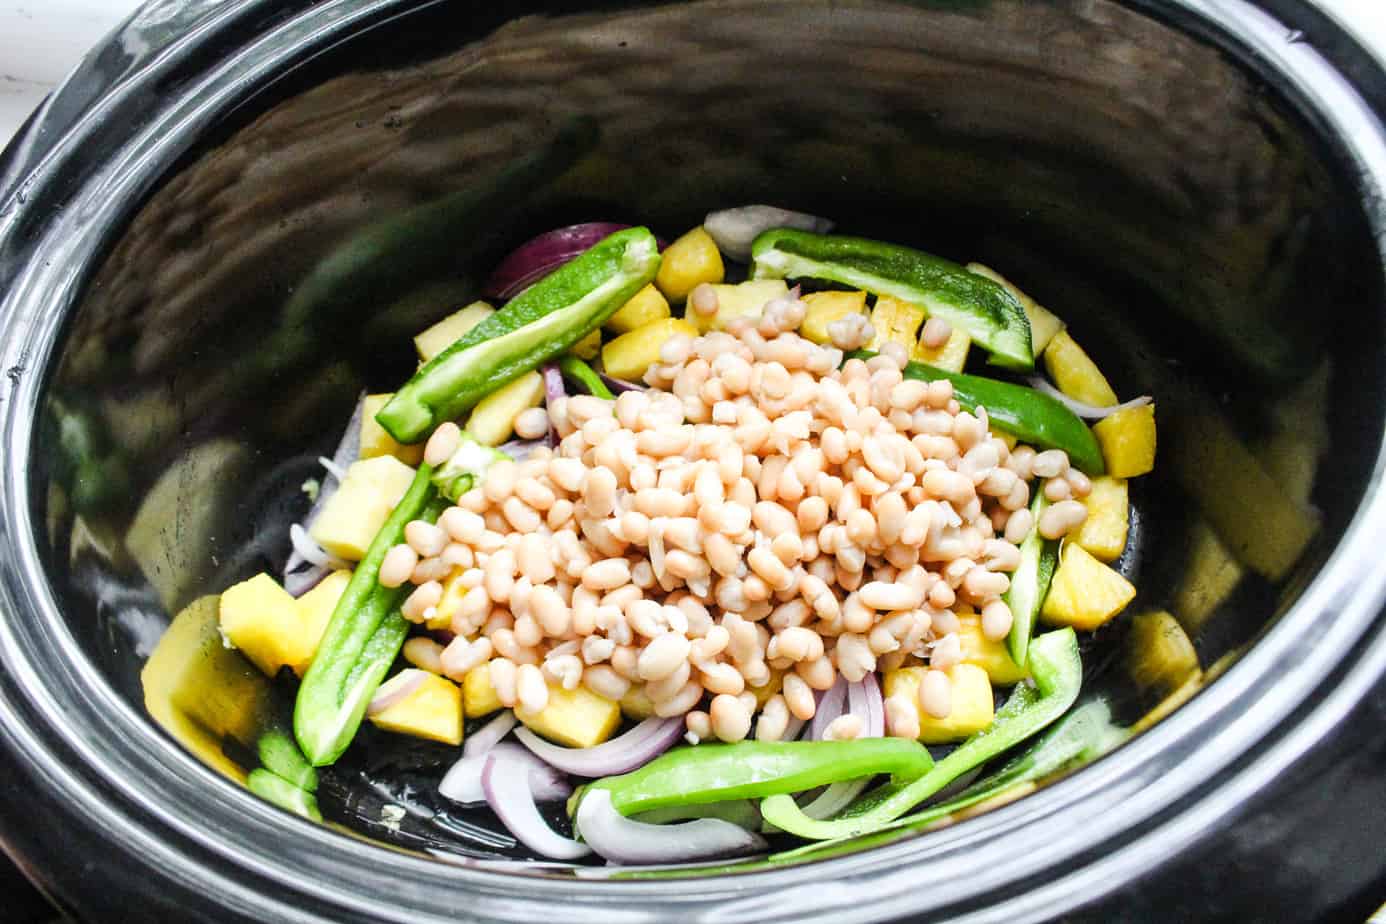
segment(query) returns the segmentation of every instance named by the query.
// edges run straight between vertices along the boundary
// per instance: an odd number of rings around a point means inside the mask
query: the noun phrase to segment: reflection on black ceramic
[[[21,414],[38,393],[23,375],[2,404],[9,433],[33,440],[31,487],[8,485],[9,498],[32,500],[48,575],[78,649],[97,669],[56,665],[51,613],[29,588],[4,599],[24,637],[0,649],[7,664],[42,663],[54,700],[3,687],[48,745],[9,746],[29,762],[92,763],[123,783],[107,817],[71,796],[72,782],[34,782],[65,827],[92,829],[160,872],[125,888],[144,902],[239,902],[236,914],[273,920],[280,901],[342,920],[361,893],[372,915],[457,912],[533,919],[536,902],[569,901],[573,917],[601,917],[602,893],[535,873],[520,882],[389,853],[293,822],[200,776],[144,724],[140,667],[171,613],[286,555],[285,526],[303,511],[298,487],[362,388],[389,390],[412,368],[407,337],[476,295],[482,271],[528,234],[579,219],[639,220],[675,236],[712,208],[763,200],[835,217],[842,227],[997,266],[1068,319],[1112,368],[1118,392],[1159,396],[1162,463],[1139,505],[1143,605],[1166,607],[1194,630],[1204,665],[1248,643],[1304,587],[1360,505],[1377,461],[1383,414],[1381,264],[1349,156],[1318,106],[1352,106],[1339,87],[1240,68],[1246,48],[1274,31],[1230,2],[1221,49],[1171,27],[1192,17],[1182,4],[1090,2],[711,2],[499,14],[448,2],[387,24],[411,3],[338,0],[306,13],[283,3],[166,6],[103,51],[47,115],[54,140],[78,129],[99,133],[85,152],[60,151],[80,188],[64,189],[50,164],[11,216],[0,210],[1,283],[17,282],[0,321],[35,346],[54,334],[25,308],[71,306],[36,419]],[[1283,659],[1226,679],[1157,754],[1140,744],[996,817],[835,861],[834,874],[875,876],[865,893],[831,892],[813,867],[739,885],[629,886],[618,900],[631,914],[664,918],[723,901],[723,916],[899,915],[1004,905],[1035,883],[977,876],[1031,858],[1056,885],[1042,906],[1006,910],[1016,920],[1073,906],[1096,886],[1058,879],[1147,836],[1138,864],[1109,867],[1101,880],[1113,888],[1166,858],[1147,812],[1167,813],[1270,731],[1237,725],[1238,712],[1288,713],[1291,702],[1269,696],[1284,676],[1304,695],[1315,680],[1292,671]],[[377,751],[368,739],[326,780],[328,816],[412,851],[511,855],[484,817],[439,808],[425,781],[444,756],[427,748]],[[1191,499],[1221,493],[1196,420],[1211,417],[1322,515],[1322,543],[1286,582],[1257,575],[1257,540]],[[1324,910],[1341,906],[1372,877],[1362,868],[1312,865],[1263,887]],[[1148,708],[1123,679],[1118,627],[1089,652],[1090,687],[1108,691],[1132,719]],[[66,118],[99,102],[106,81],[145,73],[163,84],[118,103],[122,119],[73,128]],[[1372,620],[1379,581],[1362,593],[1352,632],[1316,661],[1345,678],[1352,638]],[[1219,877],[1185,871],[1169,902],[1218,894]],[[74,289],[39,268],[74,252],[81,285]],[[2,176],[39,163],[45,138],[29,136]],[[141,49],[196,34],[205,44],[158,61]],[[81,756],[53,715],[65,713],[97,750]],[[177,113],[164,132],[125,147],[157,112]],[[1231,835],[1244,863],[1266,848],[1238,826]],[[274,37],[200,86],[260,32]],[[5,538],[30,548],[11,499]],[[1257,906],[1242,892],[1217,897],[1234,914]],[[66,865],[44,873],[59,890],[77,889]],[[1312,829],[1316,820],[1293,816],[1273,838]],[[378,27],[311,59],[309,54],[368,24]],[[15,850],[45,858],[44,846],[18,833]],[[116,167],[132,183],[115,193],[101,170]],[[6,585],[30,587],[17,552]],[[1320,591],[1311,604],[1342,603],[1341,584]],[[215,124],[198,123],[197,100],[215,103]],[[152,858],[152,843],[170,843],[181,857]],[[77,890],[71,900],[93,914],[93,894]]]

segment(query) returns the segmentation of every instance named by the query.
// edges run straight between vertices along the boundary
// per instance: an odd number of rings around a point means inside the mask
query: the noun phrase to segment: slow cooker
[[[0,412],[4,447],[0,518],[0,832],[6,853],[63,911],[80,920],[358,921],[933,920],[1363,920],[1386,896],[1386,704],[1384,423],[1386,419],[1386,75],[1377,49],[1306,0],[760,0],[477,4],[436,0],[173,0],[148,4],[86,59],[10,144],[0,164]],[[1191,632],[1210,681],[1182,706],[1110,754],[1016,802],[952,826],[777,870],[635,879],[458,861],[414,823],[379,824],[383,795],[366,759],[324,826],[284,814],[209,767],[149,718],[140,672],[174,612],[278,556],[304,466],[330,445],[362,386],[399,381],[411,359],[392,347],[473,294],[495,259],[536,231],[582,219],[637,220],[676,234],[713,208],[763,201],[836,217],[840,227],[995,265],[1063,313],[1111,366],[1122,393],[1156,394],[1162,423],[1157,474],[1135,497],[1142,604],[1173,610]],[[1272,436],[1294,461],[1317,538],[1283,567],[1264,566],[1277,530],[1258,522],[1226,446],[1263,447]],[[1087,680],[1131,719],[1149,709],[1123,679],[1120,626],[1087,649]],[[516,184],[505,169],[539,153],[552,168]],[[1194,555],[1213,541],[1226,553],[1216,569]]]

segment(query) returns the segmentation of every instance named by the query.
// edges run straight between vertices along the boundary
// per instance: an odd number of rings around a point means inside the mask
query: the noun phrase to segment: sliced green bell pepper
[[[497,449],[482,444],[473,436],[464,430],[457,448],[449,458],[435,469],[432,475],[432,482],[441,495],[455,502],[470,489],[493,463],[509,458],[506,454]]]
[[[1076,699],[1081,685],[1082,669],[1075,632],[1068,628],[1040,635],[1031,643],[1028,655],[1035,686],[1018,685],[989,726],[971,737],[941,760],[927,774],[907,785],[888,785],[871,792],[834,819],[821,821],[808,817],[789,794],[766,797],[760,806],[766,821],[787,832],[813,840],[828,840],[876,832],[949,784],[953,780],[1041,731],[1065,713]]]
[[[908,362],[903,371],[904,377],[925,381],[945,379],[953,384],[955,398],[964,409],[971,411],[980,406],[986,409],[990,422],[997,429],[1013,435],[1023,442],[1045,449],[1060,449],[1067,453],[1073,465],[1085,473],[1094,476],[1104,474],[1105,466],[1100,447],[1092,431],[1063,403],[1034,389],[984,377],[950,372],[917,362]],[[876,353],[859,349],[848,356],[867,360]]]
[[[656,239],[647,228],[637,227],[616,232],[531,286],[423,366],[376,415],[377,420],[399,443],[419,443],[438,423],[458,417],[490,392],[563,352],[600,325],[656,276],[661,260]]]
[[[260,768],[250,772],[247,778],[247,787],[258,796],[286,810],[315,821],[321,821],[322,817],[314,794],[295,785],[264,768]]]
[[[758,235],[752,246],[753,278],[809,278],[827,280],[895,297],[924,308],[930,316],[939,317],[967,333],[973,342],[990,352],[992,364],[1026,372],[1034,367],[1030,327],[1022,305],[1003,287],[948,260],[910,248],[859,238],[776,228]]]
[[[568,355],[560,358],[558,365],[563,375],[583,388],[587,393],[605,400],[613,400],[615,396],[588,363],[576,356]]]
[[[275,726],[262,733],[257,743],[257,752],[263,768],[295,786],[308,792],[315,792],[318,785],[318,778],[315,768],[306,761],[290,730]]]
[[[374,539],[339,600],[298,693],[294,713],[294,734],[307,760],[316,767],[331,764],[345,751],[357,731],[370,699],[401,648],[409,626],[397,610],[409,588],[385,588],[378,583],[379,567],[389,549],[403,540],[404,526],[414,519],[435,520],[448,503],[438,498],[431,480],[432,467],[421,464],[410,487]]]
[[[1036,489],[1030,508],[1033,518],[1033,524],[1029,533],[1020,545],[1021,563],[1012,574],[1010,585],[1003,598],[1011,609],[1013,620],[1006,641],[1012,659],[1021,667],[1025,666],[1030,641],[1038,615],[1048,591],[1057,564],[1058,540],[1046,540],[1039,532],[1039,519],[1049,503],[1042,490]]]
[[[587,787],[609,790],[614,807],[625,816],[670,806],[701,804],[803,791],[822,785],[886,773],[902,784],[918,779],[934,766],[929,752],[918,742],[894,738],[871,738],[843,741],[740,742],[735,744],[702,744],[670,751],[633,772],[596,781]]]

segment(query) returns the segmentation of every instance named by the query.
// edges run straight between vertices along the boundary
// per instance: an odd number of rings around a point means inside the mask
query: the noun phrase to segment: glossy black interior
[[[1253,639],[1293,597],[1359,506],[1381,437],[1384,390],[1382,272],[1355,175],[1293,87],[1258,73],[1215,36],[1172,7],[1096,2],[714,2],[534,12],[428,4],[300,61],[229,109],[129,211],[85,279],[46,383],[51,415],[34,447],[32,497],[46,536],[47,569],[79,646],[126,701],[141,709],[140,667],[171,613],[287,556],[284,528],[305,509],[298,487],[336,438],[360,389],[392,390],[413,368],[409,336],[476,295],[483,275],[508,248],[551,226],[595,218],[644,223],[673,238],[714,208],[764,201],[837,218],[840,229],[993,265],[1065,319],[1123,396],[1155,394],[1161,427],[1160,466],[1134,496],[1141,527],[1122,567],[1141,588],[1137,605],[1178,609],[1198,512],[1175,459],[1196,451],[1180,422],[1213,407],[1249,447],[1298,445],[1309,466],[1321,537],[1287,580],[1273,583],[1248,572],[1214,611],[1189,620],[1204,666]],[[426,777],[447,756],[425,747],[375,751],[359,747],[332,779],[325,811],[372,835],[418,849],[453,836],[440,825],[384,830],[370,783],[394,779],[401,762]],[[1154,705],[1130,689],[1121,666],[1123,623],[1112,625],[1086,646],[1090,689],[1108,691],[1128,720]],[[75,467],[72,441],[89,440],[94,468]],[[74,419],[90,430],[75,438],[61,424]],[[145,500],[163,478],[160,505]],[[1332,477],[1311,477],[1325,459]]]

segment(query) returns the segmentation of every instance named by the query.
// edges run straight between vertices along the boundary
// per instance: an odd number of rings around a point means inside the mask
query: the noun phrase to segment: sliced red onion
[[[764,838],[729,822],[710,818],[669,825],[646,824],[626,818],[613,807],[608,790],[594,789],[584,794],[576,815],[575,826],[585,841],[600,855],[609,860],[627,864],[660,864],[745,854],[765,849]]]
[[[820,741],[829,725],[844,713],[846,706],[847,680],[839,674],[832,687],[822,693],[809,727],[808,740]]]
[[[360,451],[360,434],[366,394],[362,393],[331,460],[332,467],[339,471],[343,471],[358,458]],[[284,568],[286,589],[294,596],[298,596],[315,586],[326,574],[311,570],[291,582],[290,576],[303,570],[310,560],[301,555],[296,542]],[[339,480],[329,467],[329,476],[323,479],[314,502],[301,527],[306,533],[339,485]],[[323,567],[323,563],[316,563],[319,570]],[[288,588],[292,582],[293,589]]]
[[[831,784],[824,789],[820,795],[802,807],[802,811],[811,818],[822,820],[834,817],[854,801],[868,785],[871,779],[867,777],[856,780],[844,781]]]
[[[681,718],[660,719],[652,717],[641,722],[625,733],[605,743],[588,748],[570,748],[556,745],[543,739],[527,728],[521,727],[514,732],[520,742],[543,761],[568,773],[583,777],[594,778],[626,772],[643,765],[665,751],[681,738],[685,724]]]
[[[525,461],[536,449],[549,445],[544,438],[532,440],[518,439],[512,440],[497,447],[499,451],[509,456],[516,462]]]
[[[537,281],[584,252],[606,237],[631,226],[624,224],[605,222],[590,222],[556,229],[537,236],[523,244],[501,261],[488,280],[484,290],[487,296],[502,300],[509,300]]]
[[[480,729],[468,737],[463,746],[463,754],[468,757],[483,754],[495,747],[518,723],[513,710],[504,710]]]
[[[613,393],[618,395],[627,391],[643,391],[648,390],[643,386],[610,376],[604,373],[599,373],[599,377],[608,387]]]
[[[311,537],[301,524],[295,523],[290,526],[289,532],[291,545],[296,553],[305,561],[313,565],[341,570],[350,568],[349,564],[329,554],[315,541]]]
[[[514,742],[499,742],[485,752],[464,756],[452,766],[439,784],[439,793],[448,799],[464,804],[484,802],[486,798],[482,783],[482,774],[489,756],[498,755],[514,761],[517,768],[528,773],[531,792],[535,801],[548,801],[567,798],[574,788],[561,772],[545,763]]]
[[[651,810],[633,816],[633,820],[643,823],[660,825],[703,818],[716,818],[736,825],[746,830],[758,830],[761,824],[761,816],[757,803],[749,799],[734,799],[724,801],[695,805],[680,805]]]
[[[535,852],[552,859],[571,860],[591,854],[592,848],[575,840],[563,837],[550,828],[539,812],[527,769],[516,758],[494,750],[485,756],[485,763],[481,773],[481,782],[487,804],[515,838]]]
[[[775,228],[791,228],[826,234],[835,224],[828,219],[767,205],[749,205],[708,213],[702,225],[723,253],[741,262],[749,262],[753,240],[761,233]]]
[[[283,584],[285,589],[292,597],[299,598],[314,588],[335,570],[327,566],[309,565],[305,563],[297,570],[285,573]]]
[[[807,723],[806,720],[791,717],[780,740],[787,741],[798,740],[803,730]]]
[[[1151,396],[1145,395],[1113,406],[1097,406],[1080,402],[1065,394],[1042,377],[1032,376],[1027,379],[1029,386],[1063,403],[1077,416],[1087,419],[1103,419],[1117,412],[1150,404],[1153,400]]]
[[[402,701],[415,692],[423,682],[428,673],[419,669],[409,668],[379,686],[367,709],[367,715],[375,716]]]
[[[863,723],[862,731],[859,737],[884,737],[884,708],[881,690],[874,673],[868,673],[861,681],[849,683],[847,689],[847,711],[860,717]]]

